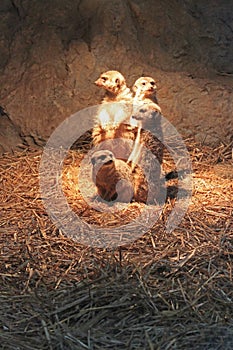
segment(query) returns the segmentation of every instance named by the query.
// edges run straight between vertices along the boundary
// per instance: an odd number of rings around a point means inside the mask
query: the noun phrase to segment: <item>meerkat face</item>
[[[139,126],[146,129],[153,130],[155,125],[157,116],[158,116],[158,112],[157,111],[146,108],[140,108],[135,115],[132,115],[130,121],[131,126]]]
[[[106,72],[101,74],[101,75],[95,82],[95,84],[99,87],[101,87],[110,92],[114,94],[118,94],[121,91],[126,87],[126,84],[125,79],[121,73],[117,71],[108,71]]]
[[[137,97],[137,95],[140,96],[147,97],[151,96],[156,93],[157,87],[155,82],[153,78],[149,77],[142,77],[138,79],[137,79],[135,83],[134,82],[133,90],[135,93]]]
[[[94,168],[95,167],[106,167],[112,164],[115,160],[115,158],[112,152],[108,150],[100,150],[102,151],[97,151],[92,155],[91,162]]]

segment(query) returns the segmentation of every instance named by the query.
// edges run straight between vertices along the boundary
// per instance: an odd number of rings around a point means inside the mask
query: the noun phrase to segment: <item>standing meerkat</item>
[[[111,127],[117,127],[122,121],[126,120],[129,114],[128,108],[129,108],[128,104],[132,103],[132,94],[129,88],[127,87],[126,82],[124,76],[120,72],[112,70],[113,71],[108,71],[102,74],[95,82],[97,86],[102,88],[106,91],[99,110],[97,117],[97,123],[104,129]]]
[[[141,151],[143,146],[147,147],[158,160],[160,164],[162,164],[163,158],[163,151],[164,147],[162,141],[163,141],[163,137],[161,123],[161,114],[156,110],[150,107],[146,106],[144,107],[138,108],[137,112],[131,116],[130,122],[135,126],[137,126],[137,132],[135,140],[133,149],[128,160],[128,164],[131,161],[136,163],[137,160],[139,160]]]
[[[137,128],[137,132],[133,149],[128,159],[127,164],[131,163],[132,171],[135,167],[135,164],[139,163],[142,169],[147,172],[147,178],[151,187],[151,198],[156,200],[160,193],[160,185],[161,165],[163,158],[163,143],[161,121],[161,110],[156,95],[157,86],[153,78],[149,77],[142,77],[137,79],[133,87],[135,95],[133,103],[133,112],[130,121],[131,126]],[[135,179],[135,186],[140,188],[140,177],[136,172]],[[152,155],[149,155],[151,151]]]
[[[126,84],[125,78],[120,72],[113,70],[101,74],[99,78],[94,82],[97,86],[105,90],[105,95],[100,106],[96,119],[96,124],[93,129],[92,136],[94,145],[99,147],[97,149],[108,149],[114,152],[115,156],[122,159],[127,159],[132,149],[132,141],[135,138],[133,130],[129,123],[130,117],[132,110],[132,104],[133,100],[132,93]],[[103,145],[99,144],[104,141],[105,141]],[[127,121],[129,125],[126,125]]]
[[[130,123],[132,127],[137,127],[137,134],[135,140],[134,148],[128,160],[128,162],[140,159],[140,153],[143,145],[145,145],[157,158],[160,163],[162,163],[163,153],[162,135],[161,118],[161,109],[158,103],[156,95],[157,86],[153,78],[149,77],[141,77],[134,82],[133,91],[135,92],[135,96],[133,102],[133,110],[132,115],[130,119]],[[154,136],[158,134],[158,138]]]

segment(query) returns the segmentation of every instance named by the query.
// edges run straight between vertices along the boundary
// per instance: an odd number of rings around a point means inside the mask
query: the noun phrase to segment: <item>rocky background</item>
[[[184,136],[193,135],[197,141],[215,145],[232,139],[233,129],[233,0],[198,1],[194,0],[35,0],[0,0],[0,68],[1,78],[0,101],[0,153],[29,146],[42,146],[53,130],[67,117],[85,107],[94,105],[99,103],[103,94],[93,83],[102,71],[113,69],[119,70],[126,77],[129,87],[139,76],[150,75],[156,79],[158,87],[158,97],[163,113]]]

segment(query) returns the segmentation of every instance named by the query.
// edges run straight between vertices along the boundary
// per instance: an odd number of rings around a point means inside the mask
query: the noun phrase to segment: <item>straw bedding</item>
[[[231,149],[232,145],[223,144],[216,149],[197,145],[190,139],[186,143],[192,158],[194,173],[194,186],[191,204],[181,224],[169,235],[164,228],[164,221],[174,205],[174,198],[168,198],[163,213],[152,229],[134,242],[120,248],[98,248],[86,246],[70,239],[50,220],[43,206],[39,189],[38,170],[42,152],[33,150],[3,156],[0,161],[1,196],[0,243],[1,250],[0,337],[1,349],[127,349],[233,349],[233,290],[232,273],[233,237],[232,198],[233,194]],[[77,177],[78,167],[84,150],[71,150],[64,163],[63,176],[63,189],[69,204],[75,212],[90,223],[114,227],[138,215],[141,204],[134,203],[114,214],[100,212],[91,208],[82,198],[73,179]],[[172,170],[173,166],[165,155],[164,167],[166,171]],[[177,180],[169,180],[168,187],[175,188]]]

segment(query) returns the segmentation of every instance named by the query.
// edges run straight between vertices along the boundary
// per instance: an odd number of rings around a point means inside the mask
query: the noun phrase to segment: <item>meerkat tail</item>
[[[157,111],[161,113],[161,109],[159,105],[156,103],[154,103],[154,107]]]
[[[138,121],[139,124],[137,125],[138,127],[136,138],[135,140],[133,149],[127,161],[127,163],[128,165],[131,161],[132,163],[132,167],[133,167],[132,171],[134,168],[136,163],[139,158],[142,146],[143,145],[140,145],[141,134],[141,130],[142,128],[141,123]],[[137,99],[141,92],[141,89],[138,89],[136,92],[134,99],[133,106],[133,112],[136,107],[139,107],[136,105],[135,107],[135,99],[137,102]],[[133,165],[134,162],[134,167]]]
[[[142,144],[140,144],[141,132],[141,127],[142,126],[138,127],[137,135],[135,140],[133,149],[127,161],[127,163],[128,165],[131,161],[131,170],[133,171],[139,159],[141,154]]]

